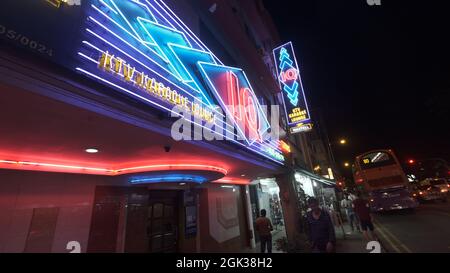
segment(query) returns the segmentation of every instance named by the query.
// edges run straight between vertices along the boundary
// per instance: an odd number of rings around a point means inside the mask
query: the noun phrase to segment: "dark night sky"
[[[340,161],[352,161],[355,155],[375,148],[393,148],[402,161],[408,158],[422,159],[432,157],[441,157],[450,160],[450,114],[450,45],[449,41],[450,29],[450,1],[408,0],[382,0],[382,6],[368,6],[365,0],[310,0],[284,1],[264,0],[265,5],[274,19],[283,41],[293,40],[305,88],[311,108],[320,110],[325,120],[331,140],[336,140],[342,137],[348,137],[349,146],[335,148]]]

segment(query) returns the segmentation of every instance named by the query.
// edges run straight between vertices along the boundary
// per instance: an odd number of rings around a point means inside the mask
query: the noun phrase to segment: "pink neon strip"
[[[111,175],[117,175],[120,173],[124,173],[131,172],[139,170],[144,170],[146,169],[156,171],[183,170],[205,170],[216,171],[225,175],[229,172],[225,169],[220,167],[210,165],[192,164],[164,164],[152,165],[140,166],[118,169],[117,170],[113,169],[99,168],[79,166],[70,165],[54,164],[38,162],[20,161],[4,160],[0,160],[0,163],[8,164],[12,164],[20,166],[45,167],[78,170],[83,170],[99,172],[103,172],[107,173]]]

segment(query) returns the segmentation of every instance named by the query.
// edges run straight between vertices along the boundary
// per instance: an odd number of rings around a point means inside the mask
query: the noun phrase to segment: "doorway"
[[[147,216],[147,227],[148,251],[154,253],[172,253],[177,252],[178,248],[179,231],[178,212],[178,191],[150,191],[149,194]]]

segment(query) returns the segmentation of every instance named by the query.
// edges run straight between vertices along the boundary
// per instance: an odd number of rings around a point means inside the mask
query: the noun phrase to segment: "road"
[[[374,222],[377,234],[379,236],[388,252],[399,253],[450,253],[450,200],[445,203],[439,202],[422,204],[413,212],[399,211],[376,214]]]

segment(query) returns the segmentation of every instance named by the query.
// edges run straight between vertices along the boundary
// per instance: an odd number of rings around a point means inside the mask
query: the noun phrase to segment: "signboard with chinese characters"
[[[278,80],[282,94],[287,123],[291,133],[297,133],[311,130],[312,126],[310,119],[310,115],[302,83],[299,69],[292,43],[289,42],[273,50],[274,59],[277,71]]]

